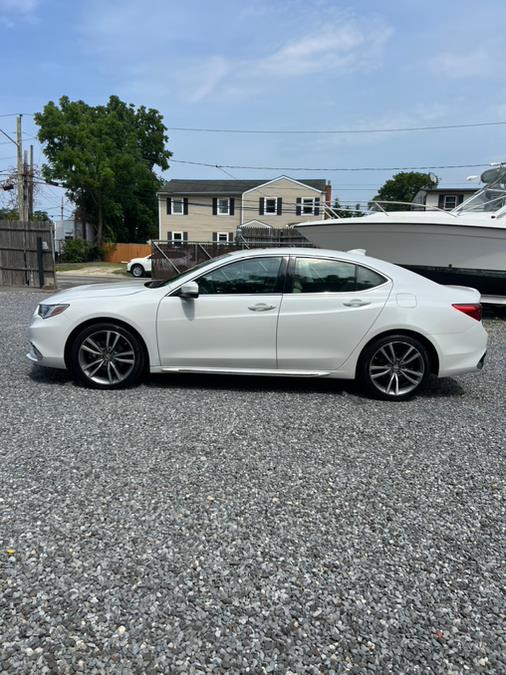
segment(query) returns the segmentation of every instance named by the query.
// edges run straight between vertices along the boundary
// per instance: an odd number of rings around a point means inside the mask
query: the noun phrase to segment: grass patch
[[[57,272],[84,271],[91,269],[99,269],[105,272],[111,272],[119,274],[125,272],[126,266],[120,263],[96,262],[89,262],[85,263],[58,263],[54,266]]]

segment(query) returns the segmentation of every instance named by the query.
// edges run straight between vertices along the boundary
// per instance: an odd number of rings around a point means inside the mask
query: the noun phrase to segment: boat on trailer
[[[474,287],[481,292],[483,302],[495,304],[506,304],[506,164],[500,164],[485,171],[480,177],[484,185],[472,196],[451,211],[445,211],[436,207],[413,204],[409,207],[413,210],[388,211],[379,203],[375,203],[379,210],[364,216],[345,218],[332,218],[297,225],[297,229],[316,246],[341,250],[364,249],[368,255],[386,260],[411,270],[439,283]]]

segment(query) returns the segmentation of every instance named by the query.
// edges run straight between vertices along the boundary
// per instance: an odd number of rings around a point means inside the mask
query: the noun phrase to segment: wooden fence
[[[121,263],[137,257],[144,257],[150,255],[151,251],[151,246],[147,244],[116,243],[116,244],[107,245],[106,250],[105,261],[112,263]]]
[[[24,286],[41,288],[46,287],[51,288],[56,286],[53,250],[53,236],[51,224],[37,222],[0,221],[0,286]]]
[[[157,279],[168,279],[193,267],[198,264],[212,259],[229,252],[255,248],[277,248],[281,246],[312,246],[305,238],[304,241],[295,243],[293,240],[289,243],[285,241],[268,242],[264,241],[258,242],[249,241],[233,242],[188,242],[152,241],[152,278]]]

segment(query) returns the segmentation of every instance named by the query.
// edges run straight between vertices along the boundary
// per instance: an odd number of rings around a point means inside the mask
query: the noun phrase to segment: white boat
[[[379,204],[380,210],[364,216],[347,218],[333,218],[296,225],[297,229],[313,243],[319,247],[342,250],[364,249],[368,255],[389,261],[412,270],[439,283],[472,286],[482,293],[484,301],[506,304],[506,163],[489,168],[480,176],[484,186],[476,193],[453,210],[447,211],[434,207],[426,207],[425,211],[415,210],[387,211]],[[410,209],[419,209],[420,205],[412,204]]]

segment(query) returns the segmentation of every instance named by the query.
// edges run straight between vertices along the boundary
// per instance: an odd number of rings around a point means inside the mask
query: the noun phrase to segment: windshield
[[[168,279],[162,279],[154,280],[145,284],[146,287],[153,288],[157,288],[179,281],[184,277],[191,274],[197,270],[208,265],[209,263],[217,261],[225,258],[231,255],[227,253],[220,256],[210,259],[208,259],[190,268],[183,271]]]
[[[502,166],[487,171],[482,174],[482,180],[487,184],[474,195],[454,210],[455,213],[464,214],[470,212],[496,212],[506,207],[506,166]]]

